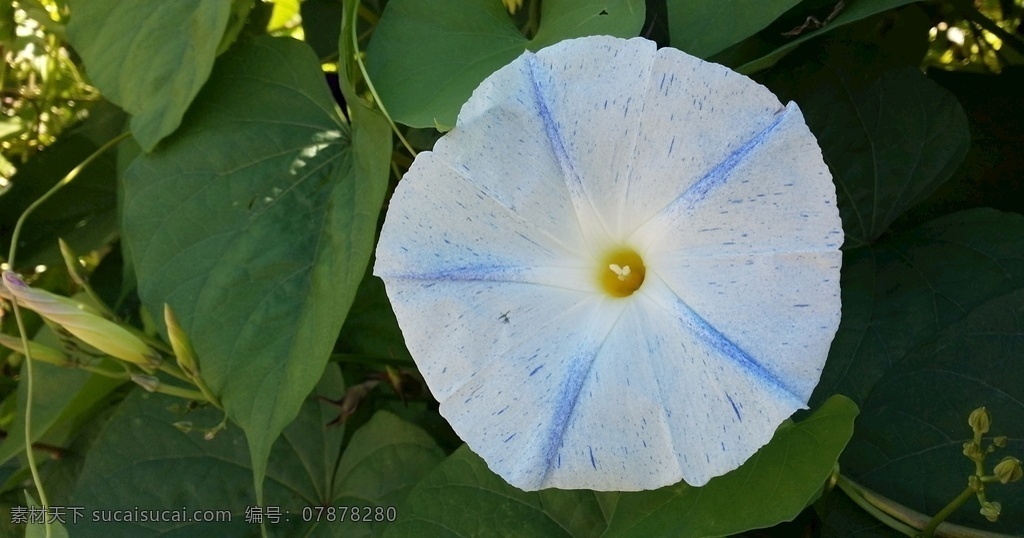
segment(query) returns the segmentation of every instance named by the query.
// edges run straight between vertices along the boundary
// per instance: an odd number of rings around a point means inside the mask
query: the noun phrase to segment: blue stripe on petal
[[[676,313],[687,327],[693,332],[696,337],[723,356],[731,360],[743,368],[749,375],[767,385],[780,391],[785,397],[790,398],[796,402],[798,407],[803,407],[806,403],[795,390],[790,387],[782,380],[763,366],[753,357],[728,338],[687,305],[682,299],[673,294],[672,299],[674,303]],[[734,408],[739,418],[739,413],[734,403]],[[731,404],[733,399],[726,395]]]
[[[751,153],[763,144],[795,108],[792,103],[775,116],[770,124],[728,155],[724,160],[699,179],[669,205],[670,211],[679,206],[684,206],[691,209],[704,200],[713,189],[724,183],[734,169]]]
[[[526,58],[535,98],[535,104],[556,158],[569,185],[570,192],[577,196],[582,194],[582,183],[569,157],[560,131],[552,115],[545,97],[552,92],[547,86],[547,81],[540,76],[543,68],[532,53],[528,53]]]
[[[564,383],[560,389],[560,393],[555,405],[552,421],[547,433],[546,442],[542,447],[542,461],[547,462],[547,471],[545,475],[551,470],[553,464],[559,456],[558,451],[579,397],[581,393],[596,355],[597,349],[593,353],[584,354],[575,358],[567,375]]]

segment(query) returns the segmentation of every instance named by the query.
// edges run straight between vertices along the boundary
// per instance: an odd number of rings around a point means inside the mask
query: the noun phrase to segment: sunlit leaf
[[[134,135],[144,149],[148,151],[180,125],[183,115],[206,81],[213,67],[216,52],[229,20],[232,3],[224,0],[177,0],[170,2],[159,0],[106,0],[102,2],[91,0],[68,0],[73,15],[67,29],[68,36],[77,53],[82,56],[90,79],[106,97],[132,114],[131,128]]]
[[[296,414],[323,370],[368,261],[386,182],[390,139],[387,131],[357,115],[351,129],[339,116],[311,49],[293,39],[264,38],[238,43],[218,61],[217,68],[176,135],[159,151],[138,157],[125,177],[124,231],[138,277],[140,297],[154,319],[162,319],[163,303],[170,303],[193,342],[204,378],[222,401],[231,419],[246,432],[259,485],[271,443]]]

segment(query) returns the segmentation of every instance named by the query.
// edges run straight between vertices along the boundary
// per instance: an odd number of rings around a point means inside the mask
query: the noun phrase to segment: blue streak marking
[[[512,434],[503,441],[506,443],[513,439],[516,435],[516,433],[514,433]]]
[[[739,409],[737,405],[728,393],[726,396],[734,411],[738,419],[742,422],[742,418]]]
[[[740,366],[756,379],[782,392],[784,396],[792,399],[802,407],[805,402],[801,396],[758,362],[749,354],[729,339],[688,306],[681,298],[675,296],[675,305],[682,320],[696,336],[711,348]]]
[[[563,172],[563,175],[567,182],[570,193],[575,197],[583,199],[584,192],[580,178],[567,153],[562,135],[555,122],[544,96],[548,93],[543,83],[538,77],[538,73],[542,68],[537,62],[535,55],[531,53],[526,58],[538,113],[550,142],[552,150]]]
[[[593,450],[591,446],[588,446],[590,458],[592,465],[593,468],[596,469],[596,461],[594,455]]]
[[[562,386],[552,414],[553,419],[547,433],[546,443],[541,447],[542,460],[548,465],[544,475],[546,477],[555,461],[560,467],[560,455],[558,451],[572,415],[589,373],[590,367],[596,357],[598,349],[594,349],[590,352],[576,357],[569,367],[570,369]]]
[[[699,202],[703,201],[714,188],[724,183],[730,174],[746,157],[763,144],[773,132],[775,132],[784,119],[795,109],[788,105],[783,111],[777,114],[769,125],[727,156],[724,160],[708,172],[677,198],[669,205],[672,210],[681,205],[685,205],[689,209],[693,209]]]
[[[539,366],[538,366],[531,371],[529,375],[531,377],[537,373],[538,371],[542,369],[544,365],[543,364]]]
[[[386,274],[385,277],[407,280],[450,281],[514,281],[522,272],[522,268],[517,267],[490,265],[483,265],[479,266],[467,267],[412,274]]]

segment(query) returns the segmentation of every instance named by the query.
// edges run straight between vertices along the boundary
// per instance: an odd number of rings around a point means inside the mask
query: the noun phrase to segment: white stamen
[[[631,274],[631,270],[628,265],[621,267],[616,264],[610,264],[609,269],[617,275],[619,280],[623,281]]]

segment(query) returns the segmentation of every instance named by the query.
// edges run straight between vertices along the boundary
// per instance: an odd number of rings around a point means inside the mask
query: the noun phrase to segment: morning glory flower
[[[464,441],[509,483],[526,491],[551,487],[625,491],[655,488],[683,480],[696,487],[739,466],[770,439],[779,424],[807,402],[817,382],[840,319],[839,276],[843,235],[831,176],[796,104],[782,105],[766,88],[732,71],[642,39],[588,37],[525,54],[484,80],[461,110],[456,127],[418,157],[393,195],[378,247],[374,273],[382,278],[412,355],[447,420]]]

